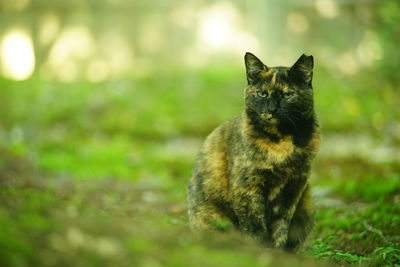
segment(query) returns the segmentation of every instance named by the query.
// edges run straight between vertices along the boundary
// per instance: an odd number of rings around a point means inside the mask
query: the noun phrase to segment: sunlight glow
[[[5,77],[15,80],[24,80],[30,77],[34,71],[35,65],[35,59],[33,46],[32,41],[30,35],[26,32],[22,30],[14,30],[6,34],[1,43],[1,62],[2,72]]]
[[[80,76],[84,67],[83,63],[91,58],[95,54],[97,46],[89,30],[83,26],[75,26],[64,29],[51,49],[46,64],[47,72],[57,77],[61,80],[66,82],[75,80]]]
[[[111,77],[120,75],[129,72],[132,68],[134,64],[134,55],[132,49],[127,41],[123,38],[123,34],[116,31],[112,31],[102,34],[100,38],[93,35],[89,28],[82,26],[78,26],[68,27],[61,32],[55,42],[51,49],[44,68],[43,73],[53,78],[57,78],[64,82],[71,82],[78,79],[86,79],[91,82],[100,82],[108,79]],[[48,20],[50,24],[57,28],[57,22],[52,22],[52,20]]]
[[[199,41],[205,50],[220,50],[225,49],[241,53],[250,50],[255,51],[258,45],[257,39],[241,29],[240,24],[240,16],[237,10],[230,3],[219,3],[203,11],[200,17],[199,32]]]
[[[65,63],[65,61],[72,59],[83,59],[88,58],[93,55],[96,47],[96,44],[90,32],[86,27],[82,26],[76,26],[74,27],[70,27],[64,30],[61,34],[52,48],[50,52],[49,59],[50,64],[54,67],[58,67]]]
[[[213,14],[202,22],[201,29],[201,37],[204,42],[208,45],[215,48],[219,48],[229,43],[229,40],[232,34],[232,30],[230,27],[230,20],[228,14],[224,12],[219,13],[214,11]]]
[[[337,4],[332,0],[316,0],[315,5],[316,8],[319,14],[323,17],[330,19],[332,19],[338,16],[338,11]]]

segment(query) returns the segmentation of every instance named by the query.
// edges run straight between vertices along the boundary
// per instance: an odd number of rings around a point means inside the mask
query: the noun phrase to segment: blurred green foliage
[[[3,27],[0,32],[5,36],[9,27],[28,25],[35,51],[36,67],[32,76],[21,82],[0,77],[0,265],[5,266],[248,266],[321,266],[329,260],[339,264],[356,264],[376,266],[400,264],[400,209],[400,118],[399,39],[400,3],[396,0],[383,1],[311,1],[312,5],[299,1],[234,1],[230,4],[193,1],[159,1],[158,5],[144,1],[132,3],[125,1],[73,1],[62,4],[44,1],[1,2]],[[229,223],[222,221],[216,225],[227,233],[195,236],[189,230],[186,215],[186,187],[197,152],[205,136],[224,120],[242,111],[245,77],[241,54],[232,51],[232,39],[224,47],[207,51],[191,47],[196,44],[200,21],[209,16],[208,9],[233,13],[236,30],[244,28],[256,38],[263,62],[292,61],[302,53],[311,53],[315,56],[314,89],[316,110],[322,127],[323,137],[321,152],[315,162],[311,181],[315,194],[317,222],[310,239],[298,256],[289,256],[280,252],[267,250],[231,231]],[[66,82],[57,75],[72,68],[68,61],[53,69],[47,62],[57,38],[45,45],[40,42],[41,21],[33,18],[38,14],[58,18],[61,31],[76,26],[81,37],[94,36],[92,47],[79,47],[92,56],[74,59],[76,77]],[[106,56],[109,43],[116,42],[108,34],[103,43],[102,33],[110,31],[126,39],[134,53],[133,63],[129,71],[94,82],[87,80],[86,69],[99,60],[111,68]],[[320,4],[333,3],[334,8],[318,9]],[[192,22],[185,14],[193,15],[195,10],[201,10]],[[88,77],[101,77],[100,67]],[[125,54],[120,64],[130,61]],[[56,53],[55,60],[65,55]],[[26,9],[17,9],[27,3]]]
[[[229,265],[234,262],[242,266],[267,265],[276,262],[290,266],[293,262],[260,250],[255,244],[246,244],[230,239],[231,235],[215,237],[225,241],[214,246],[211,239],[198,240],[190,234],[186,219],[186,186],[197,151],[204,136],[223,120],[242,110],[243,71],[226,68],[193,71],[189,73],[173,72],[160,75],[157,80],[153,78],[114,80],[98,84],[79,82],[70,84],[34,79],[22,82],[1,81],[3,90],[1,146],[6,152],[2,153],[0,172],[2,176],[1,203],[1,228],[8,230],[1,232],[2,262],[15,266],[31,263],[52,266],[62,264],[72,257],[87,265],[99,265],[105,262],[121,265],[156,265],[179,266],[186,262],[194,262],[212,266]],[[317,224],[303,254],[310,257],[330,259],[339,263],[396,263],[399,240],[398,198],[400,191],[400,166],[395,158],[391,162],[374,163],[364,158],[342,158],[335,155],[326,155],[316,160],[313,184],[333,189],[331,195],[316,201],[317,205],[329,205],[317,211]],[[336,96],[335,103],[345,103],[353,95],[356,102],[355,90],[345,90],[327,76],[323,79],[324,71],[316,69],[315,87],[317,111],[329,143],[330,133],[352,134],[363,132],[373,133],[370,138],[379,138],[369,119],[359,120],[349,114],[347,110],[338,108],[336,116],[332,115],[331,97]],[[374,106],[381,106],[380,112],[393,116],[395,107],[378,97],[369,97],[378,93],[372,89],[363,95],[366,105],[359,106],[361,114],[375,113]],[[384,239],[378,234],[367,229],[364,222],[383,233]],[[230,228],[224,221],[218,226],[226,231]],[[187,90],[192,86],[196,86],[197,90]],[[356,79],[371,79],[361,76]],[[354,80],[349,83],[356,87]]]

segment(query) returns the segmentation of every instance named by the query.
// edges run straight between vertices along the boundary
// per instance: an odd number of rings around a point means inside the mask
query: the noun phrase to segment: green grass
[[[328,158],[317,160],[314,168],[316,175],[314,184],[330,188],[332,192],[316,199],[316,203],[320,206],[317,210],[316,219],[317,223],[311,237],[311,243],[306,254],[319,258],[327,258],[338,263],[362,264],[375,266],[399,264],[400,234],[400,207],[399,203],[400,189],[400,178],[399,173],[400,167],[399,163],[390,163],[382,164],[372,163],[356,158],[346,159],[337,159]]]
[[[188,264],[196,266],[271,266],[275,265],[286,266],[317,266],[313,260],[304,261],[294,256],[289,257],[278,251],[266,251],[253,242],[234,233],[207,235],[194,235],[189,229],[186,216],[185,196],[181,194],[171,197],[175,189],[118,179],[74,179],[69,177],[35,174],[28,162],[22,163],[21,158],[2,150],[2,160],[8,161],[8,165],[1,165],[2,174],[0,194],[0,226],[2,230],[0,234],[0,261],[3,266],[102,266],[106,265],[119,266],[145,266],[149,265],[176,266],[184,266]]]
[[[216,266],[322,266],[328,261],[341,264],[382,266],[399,264],[400,222],[400,162],[395,158],[388,162],[376,162],[363,155],[346,157],[332,154],[317,158],[311,182],[316,193],[317,221],[313,231],[300,256],[289,256],[281,252],[262,249],[252,242],[231,231],[229,223],[222,221],[216,225],[228,233],[211,235],[193,235],[189,230],[186,214],[186,187],[196,154],[205,136],[222,121],[241,111],[244,75],[241,70],[230,68],[213,68],[205,70],[193,70],[157,73],[157,79],[151,76],[138,79],[113,80],[93,85],[83,81],[66,84],[55,81],[44,81],[37,77],[23,82],[0,81],[0,230],[0,262],[2,266],[105,266],[185,266],[189,265]],[[399,116],[399,97],[394,87],[376,77],[366,75],[346,80],[333,78],[326,70],[317,69],[314,82],[316,107],[325,135],[324,142],[334,142],[329,137],[332,132],[345,141],[349,134],[363,133],[397,150],[400,138],[396,133]]]

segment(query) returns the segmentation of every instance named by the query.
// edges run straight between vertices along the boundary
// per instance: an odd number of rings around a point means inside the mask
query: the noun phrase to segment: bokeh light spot
[[[201,40],[207,45],[213,48],[220,48],[228,44],[233,33],[232,27],[235,22],[235,13],[232,7],[225,4],[216,6],[204,12],[201,21],[200,28],[200,32]]]
[[[1,60],[2,72],[5,77],[15,80],[24,80],[30,77],[34,71],[35,65],[35,56],[32,41],[30,35],[26,32],[22,30],[14,30],[6,34],[2,41],[1,46]]]
[[[346,52],[342,54],[337,58],[336,63],[337,68],[341,71],[342,74],[349,75],[353,75],[357,73],[359,71],[360,67],[360,66],[354,54],[350,52]]]
[[[338,16],[338,10],[337,6],[335,2],[331,0],[316,0],[315,5],[316,8],[319,14],[323,17],[330,19],[332,19]]]
[[[197,41],[190,50],[185,51],[185,55],[186,61],[189,66],[196,67],[206,64],[210,61],[214,61],[218,57],[214,57],[217,53],[219,54],[218,59],[223,53],[225,56],[240,55],[240,63],[243,55],[247,50],[257,54],[259,46],[259,39],[248,31],[245,26],[246,24],[238,9],[234,5],[229,2],[220,2],[204,9],[199,12],[198,20]]]
[[[383,55],[383,50],[381,44],[379,43],[379,39],[375,33],[371,31],[366,31],[364,35],[364,37],[359,44],[356,51],[358,59],[360,63],[366,66],[371,66],[375,61],[380,60],[382,59]]]
[[[60,22],[58,17],[54,14],[50,14],[46,16],[43,19],[39,32],[39,40],[41,44],[46,45],[54,41],[58,34],[60,30]]]
[[[309,28],[309,24],[307,19],[303,14],[296,12],[291,12],[287,17],[287,25],[290,31],[301,34],[307,32]]]

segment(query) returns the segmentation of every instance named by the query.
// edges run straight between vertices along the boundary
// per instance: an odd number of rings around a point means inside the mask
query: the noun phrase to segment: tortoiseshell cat
[[[239,230],[252,236],[266,245],[295,252],[304,241],[313,225],[313,212],[308,182],[311,164],[319,145],[319,129],[314,111],[312,82],[313,70],[313,56],[302,55],[292,67],[267,67],[257,57],[250,53],[246,53],[245,62],[248,85],[245,90],[245,109],[242,115],[237,116],[223,123],[208,136],[198,156],[189,185],[189,218],[192,229],[214,229],[220,220],[227,219]]]

